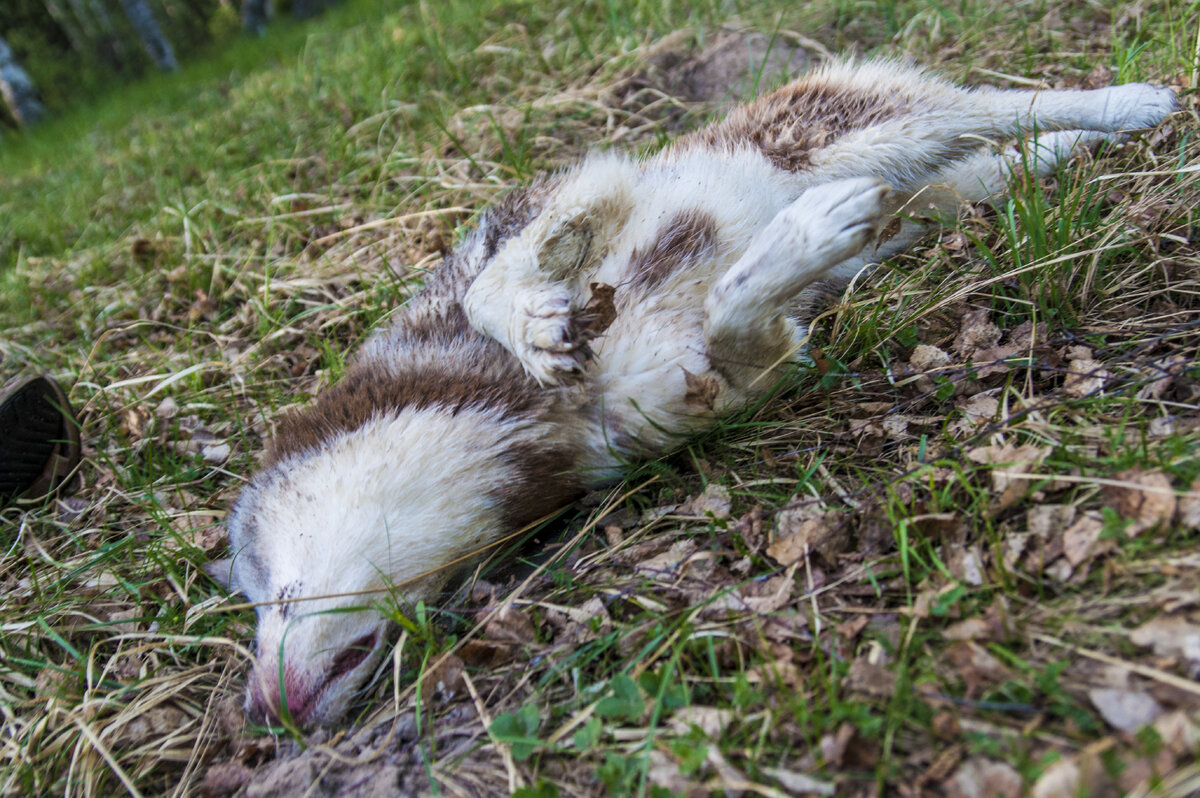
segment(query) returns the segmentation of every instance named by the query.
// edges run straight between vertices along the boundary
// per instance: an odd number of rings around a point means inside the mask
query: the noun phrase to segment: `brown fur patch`
[[[377,418],[394,415],[406,409],[416,410],[437,407],[452,415],[469,408],[488,408],[515,415],[532,415],[543,409],[549,400],[546,393],[517,369],[510,374],[483,373],[433,366],[410,369],[402,375],[393,375],[376,366],[352,368],[345,378],[318,396],[311,406],[285,414],[280,420],[264,461],[265,469],[288,457],[319,448],[336,435],[352,431]],[[497,360],[507,355],[496,345],[482,348],[479,355]]]
[[[809,166],[814,152],[828,146],[847,134],[874,126],[905,115],[911,107],[906,97],[835,87],[817,77],[794,82],[734,110],[720,123],[686,137],[677,145],[682,149],[695,146],[731,149],[750,147],[758,150],[777,168],[790,172],[802,171]]]
[[[515,530],[539,519],[580,497],[583,492],[582,484],[585,476],[576,469],[577,452],[564,445],[553,446],[534,441],[510,447],[503,459],[514,471],[513,480],[496,488],[494,494],[508,529]]]
[[[663,225],[652,243],[633,252],[628,269],[629,278],[627,284],[630,290],[639,293],[646,293],[656,288],[662,281],[697,261],[710,256],[715,251],[718,234],[716,221],[708,214],[695,209],[679,212]]]
[[[490,207],[486,212],[486,219],[480,226],[486,229],[485,258],[493,257],[504,241],[520,233],[541,209],[541,205],[548,191],[554,187],[553,179],[539,179],[529,186],[515,189],[504,195],[498,203]]]
[[[694,374],[684,369],[686,390],[685,399],[686,404],[700,410],[712,410],[720,393],[720,386],[718,381],[711,376],[699,375]]]

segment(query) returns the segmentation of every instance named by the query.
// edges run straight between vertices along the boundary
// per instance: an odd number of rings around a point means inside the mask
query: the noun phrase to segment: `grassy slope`
[[[1197,479],[1196,324],[1195,176],[1172,171],[1197,159],[1191,98],[1167,130],[1058,175],[1049,194],[1027,184],[1007,209],[973,208],[958,234],[934,235],[910,257],[885,267],[817,326],[818,368],[789,393],[667,461],[644,468],[610,498],[626,509],[519,596],[536,637],[508,647],[502,622],[478,629],[486,601],[410,623],[398,659],[397,695],[388,679],[362,717],[398,717],[415,735],[403,781],[449,793],[544,782],[568,793],[756,784],[764,794],[788,788],[788,770],[858,791],[941,786],[948,774],[1002,760],[1027,788],[1065,761],[1106,778],[1136,781],[1143,761],[1169,770],[1190,761],[1164,732],[1114,735],[1087,692],[1112,685],[1194,713],[1193,662],[1175,650],[1136,647],[1128,631],[1161,616],[1185,620],[1197,586],[1192,530],[1177,520],[1130,538],[1131,505],[1118,484],[1159,472],[1177,492]],[[271,768],[272,744],[247,741],[236,706],[252,616],[211,611],[227,601],[197,566],[222,553],[218,522],[279,410],[338,376],[347,351],[404,296],[460,222],[504,188],[605,138],[636,149],[659,146],[663,127],[699,123],[708,110],[610,90],[659,35],[689,26],[705,34],[733,17],[767,32],[800,31],[829,48],[911,55],[969,83],[1007,74],[1052,85],[1188,77],[1197,24],[1194,9],[1173,0],[1133,14],[1117,3],[852,2],[720,4],[453,2],[433,6],[353,2],[310,28],[284,28],[205,64],[109,98],[0,151],[0,303],[6,368],[44,368],[73,383],[88,446],[82,487],[69,504],[6,512],[0,530],[0,710],[5,713],[0,783],[7,794],[161,792],[198,785],[212,761]],[[987,353],[955,346],[967,310],[983,310],[1001,332],[1042,321],[1034,365],[1018,357],[990,375],[956,365]],[[831,538],[822,555],[788,570],[767,549],[817,507],[810,526]],[[1039,458],[1033,478],[1005,491],[986,456],[1005,443]],[[1093,514],[1101,541],[1072,568],[1062,566],[1063,528]],[[920,342],[949,351],[952,364],[932,378],[904,379],[903,368]],[[406,689],[426,669],[453,676],[459,660],[470,666],[454,700]],[[716,516],[675,506],[714,483],[728,489],[733,508]],[[568,535],[596,524],[597,508],[569,512]],[[713,607],[727,594],[752,599],[753,613]],[[561,608],[591,606],[591,623],[573,627]],[[1082,369],[1106,378],[1083,388],[1064,373]],[[1143,668],[1135,678],[1097,656]]]

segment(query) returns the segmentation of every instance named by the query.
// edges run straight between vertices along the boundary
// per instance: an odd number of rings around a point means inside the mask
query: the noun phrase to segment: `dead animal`
[[[1003,190],[1014,166],[1048,173],[1074,150],[1128,130],[1155,126],[1177,108],[1173,92],[1139,83],[1089,91],[1016,91],[961,87],[894,61],[831,64],[731,112],[726,118],[645,159],[605,152],[513,191],[489,209],[418,295],[364,345],[344,378],[304,409],[281,418],[261,470],[247,485],[229,519],[233,585],[259,606],[256,662],[248,678],[247,711],[268,722],[287,715],[301,726],[338,720],[386,652],[390,623],[368,604],[389,594],[411,602],[434,599],[469,555],[620,474],[625,463],[670,452],[726,412],[761,397],[794,358],[806,333],[806,298],[816,283],[844,285],[870,262],[902,251],[923,234],[919,223],[893,215],[912,200],[945,213]],[[1023,155],[991,145],[1036,130]],[[885,223],[891,236],[873,244]]]

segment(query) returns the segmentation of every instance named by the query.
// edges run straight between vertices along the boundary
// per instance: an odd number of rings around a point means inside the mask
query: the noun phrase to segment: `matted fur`
[[[486,214],[417,297],[362,348],[343,382],[283,421],[261,472],[251,481],[230,517],[234,584],[260,606],[257,661],[246,692],[250,713],[271,720],[287,712],[301,724],[328,723],[340,716],[385,651],[389,623],[375,610],[346,613],[388,593],[404,601],[433,600],[452,574],[449,567],[590,487],[619,476],[625,462],[670,451],[726,411],[761,396],[774,382],[772,371],[796,352],[806,329],[795,317],[799,297],[819,280],[843,284],[872,259],[903,250],[922,233],[910,220],[879,249],[865,250],[888,215],[913,200],[942,212],[1001,190],[1018,155],[985,144],[1033,129],[1046,132],[1030,144],[1034,168],[1047,172],[1074,149],[1124,129],[1156,125],[1176,107],[1171,92],[1140,84],[1086,92],[1020,92],[962,88],[891,61],[857,65],[838,62],[769,94],[645,161],[617,154],[598,155],[510,194]]]

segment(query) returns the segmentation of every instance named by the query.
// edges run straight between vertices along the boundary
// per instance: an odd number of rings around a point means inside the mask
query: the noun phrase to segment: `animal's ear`
[[[222,559],[210,560],[202,565],[202,570],[211,578],[223,587],[233,596],[241,591],[234,588],[232,584],[232,576],[233,558],[220,558]]]

